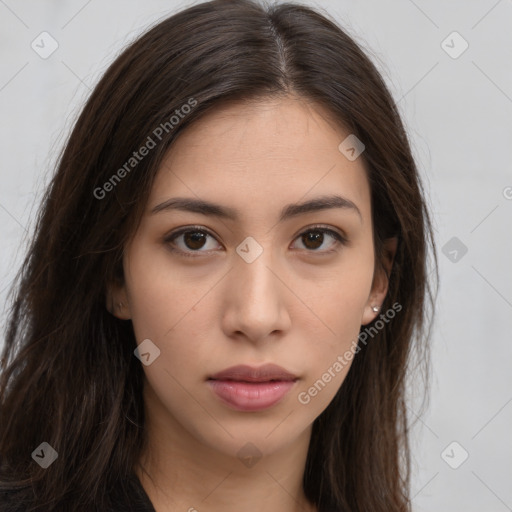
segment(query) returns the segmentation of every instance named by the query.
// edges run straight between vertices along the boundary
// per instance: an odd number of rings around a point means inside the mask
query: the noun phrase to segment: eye
[[[195,255],[189,253],[200,252],[207,252],[198,250],[207,246],[208,238],[215,238],[206,230],[199,226],[193,226],[191,227],[183,228],[168,235],[164,240],[165,243],[168,243],[172,251],[181,253],[185,256],[190,256],[194,257]],[[178,244],[174,241],[182,237],[184,238],[182,244]],[[175,246],[179,246],[176,250]]]
[[[165,237],[164,242],[169,245],[173,252],[177,252],[186,257],[196,257],[195,253],[206,252],[217,249],[213,246],[208,248],[209,239],[216,239],[211,233],[200,226],[191,226],[177,230]],[[347,240],[338,232],[328,228],[320,226],[313,226],[304,231],[297,237],[303,244],[307,252],[324,253],[332,253],[335,246],[347,244]],[[333,241],[327,250],[318,250],[325,242],[326,236]],[[177,240],[182,243],[176,243]]]
[[[298,238],[308,250],[307,252],[331,253],[335,250],[333,248],[339,245],[345,245],[347,242],[346,238],[336,231],[322,226],[313,226],[302,232]],[[331,238],[334,242],[329,245],[330,249],[326,250],[318,250],[324,243],[326,236]]]

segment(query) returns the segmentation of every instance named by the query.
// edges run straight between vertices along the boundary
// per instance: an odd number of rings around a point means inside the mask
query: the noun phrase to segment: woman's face
[[[259,103],[225,105],[194,124],[181,134],[158,172],[141,225],[124,253],[125,286],[115,291],[116,302],[124,302],[118,317],[131,320],[144,362],[147,418],[170,435],[179,434],[185,445],[199,444],[232,457],[248,451],[269,455],[310,433],[311,424],[331,402],[347,375],[360,328],[378,315],[370,307],[382,304],[386,291],[386,280],[374,270],[370,191],[362,158],[348,159],[338,146],[351,134],[332,124],[320,106],[289,98]],[[295,376],[296,380],[271,384],[210,380],[213,375],[236,364],[257,367],[272,362]],[[202,212],[170,207],[170,199],[207,202],[217,206]],[[331,207],[313,208],[315,202],[330,201]]]

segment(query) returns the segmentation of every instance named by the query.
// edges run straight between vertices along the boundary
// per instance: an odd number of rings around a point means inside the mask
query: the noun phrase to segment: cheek
[[[162,340],[172,332],[180,328],[187,314],[194,308],[194,304],[198,301],[200,290],[188,276],[171,265],[171,259],[165,250],[155,250],[147,243],[139,242],[138,246],[130,253],[130,262],[126,269],[128,298],[134,331],[137,339],[153,338]]]
[[[371,250],[350,254],[339,269],[330,279],[326,279],[317,287],[314,296],[317,304],[311,303],[312,307],[321,319],[323,324],[322,330],[324,334],[316,338],[312,345],[314,356],[310,359],[311,363],[306,391],[311,390],[310,398],[315,397],[315,401],[319,407],[327,405],[341,385],[349,370],[357,348],[357,342],[363,316],[371,289],[374,268],[373,261],[373,254]],[[321,393],[324,388],[329,388]],[[314,389],[309,388],[314,385]]]
[[[338,344],[346,341],[347,335],[357,336],[360,328],[363,314],[367,305],[372,285],[374,266],[372,253],[361,252],[346,260],[346,265],[341,265],[339,271],[321,287],[317,296],[323,312],[336,335],[336,340]]]
[[[211,318],[212,312],[211,297],[207,292],[214,286],[213,276],[198,277],[181,269],[177,271],[171,264],[169,256],[165,251],[154,250],[150,253],[143,244],[130,253],[130,262],[127,274],[127,286],[133,330],[138,344],[149,338],[159,351],[158,356],[150,365],[144,367],[144,371],[151,386],[160,398],[168,402],[167,407],[179,406],[180,401],[186,401],[189,397],[182,387],[190,385],[191,375],[201,381],[206,375],[206,369],[196,367],[204,355],[204,346],[208,344],[208,335],[212,328]],[[198,368],[195,373],[190,374],[190,368]]]
[[[197,367],[201,341],[198,331],[198,321],[197,314],[200,310],[200,304],[194,306],[204,294],[202,287],[194,286],[193,282],[181,272],[177,272],[170,265],[168,256],[155,251],[151,254],[142,247],[131,252],[127,283],[128,297],[134,334],[138,344],[149,338],[159,351],[157,356],[151,364],[142,367],[150,387],[167,410],[182,408],[185,415],[188,408],[190,395],[185,391],[186,385],[190,380],[189,369]],[[193,408],[195,415],[199,412]]]

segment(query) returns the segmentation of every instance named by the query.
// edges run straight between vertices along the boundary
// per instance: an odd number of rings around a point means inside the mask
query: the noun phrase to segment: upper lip
[[[252,382],[265,382],[273,380],[282,381],[293,381],[297,379],[297,377],[280,366],[273,364],[266,364],[257,368],[246,365],[239,365],[228,368],[209,377],[212,380],[230,380]]]

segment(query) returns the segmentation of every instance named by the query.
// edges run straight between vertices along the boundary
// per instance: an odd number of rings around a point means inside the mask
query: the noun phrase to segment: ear
[[[115,317],[122,320],[127,320],[131,319],[131,315],[130,306],[126,290],[126,286],[124,284],[116,283],[111,283],[107,285],[106,296],[106,308]]]
[[[361,325],[366,325],[373,321],[381,312],[381,306],[385,299],[388,289],[389,282],[388,277],[390,275],[398,244],[398,238],[394,237],[385,240],[383,243],[383,251],[381,264],[376,263],[376,267],[373,280],[370,294],[361,319]],[[380,308],[376,311],[372,310],[375,307]]]

